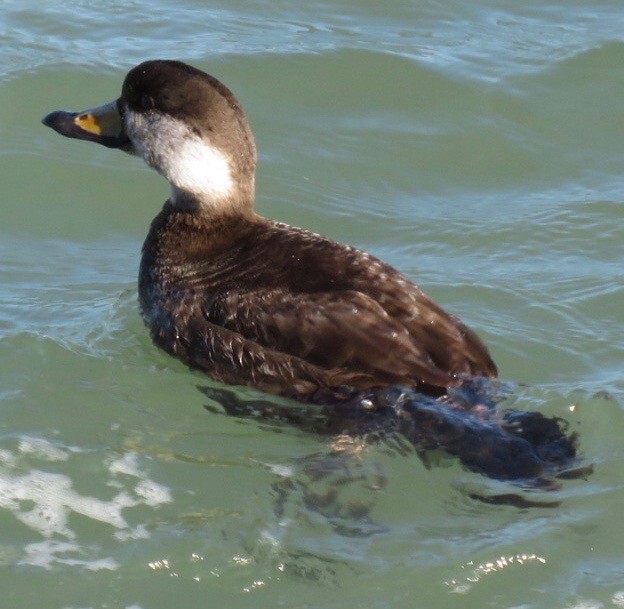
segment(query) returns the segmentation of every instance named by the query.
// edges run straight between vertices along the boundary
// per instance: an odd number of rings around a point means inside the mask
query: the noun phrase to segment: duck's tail
[[[231,391],[201,388],[203,392],[220,404],[228,414],[246,418],[255,418],[289,424],[315,433],[328,434],[346,433],[351,435],[401,433],[417,448],[423,450],[440,449],[459,458],[466,467],[495,479],[508,480],[539,479],[569,469],[576,456],[577,435],[569,433],[567,424],[563,419],[548,417],[540,413],[512,410],[500,411],[497,406],[505,385],[482,377],[465,378],[460,385],[441,398],[433,398],[402,387],[389,387],[364,394],[336,388],[335,398],[319,404],[297,404],[276,398],[242,400]]]

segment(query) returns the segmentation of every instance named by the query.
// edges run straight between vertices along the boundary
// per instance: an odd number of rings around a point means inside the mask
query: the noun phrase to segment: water
[[[133,0],[129,2],[5,0],[0,9],[0,87],[3,212],[0,236],[0,578],[1,607],[162,609],[172,607],[445,607],[624,607],[624,535],[621,525],[624,415],[622,206],[624,153],[622,142],[624,19],[620,2],[518,2],[481,0],[413,3],[244,1],[216,3]],[[138,161],[113,151],[57,137],[38,122],[51,109],[88,107],[116,96],[126,70],[153,56],[183,59],[218,76],[239,95],[250,117],[259,146],[258,207],[262,213],[368,249],[414,278],[445,307],[464,318],[487,341],[504,378],[519,383],[509,404],[565,417],[580,437],[583,459],[595,467],[591,477],[564,482],[559,492],[527,492],[462,470],[456,461],[433,454],[428,465],[390,445],[352,447],[349,456],[331,457],[331,439],[221,415],[197,385],[217,385],[154,349],[137,313],[135,280],[143,235],[166,195],[166,185]],[[559,507],[524,508],[485,504],[469,497],[513,492]]]

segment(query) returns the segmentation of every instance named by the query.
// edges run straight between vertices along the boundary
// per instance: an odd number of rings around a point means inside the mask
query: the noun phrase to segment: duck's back
[[[370,255],[303,230],[267,220],[254,215],[207,220],[196,214],[177,211],[168,203],[153,222],[143,250],[139,286],[142,313],[156,343],[185,362],[227,382],[253,385],[266,391],[296,397],[308,396],[332,387],[347,385],[364,390],[396,383],[434,394],[440,394],[462,374],[496,376],[496,368],[486,349],[474,332],[445,312],[399,272]]]

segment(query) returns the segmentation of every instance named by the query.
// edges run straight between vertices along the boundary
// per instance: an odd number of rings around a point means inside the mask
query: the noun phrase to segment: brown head
[[[123,83],[121,96],[117,100],[83,112],[54,111],[43,119],[43,123],[65,136],[95,142],[140,156],[169,181],[172,189],[172,203],[182,208],[209,214],[219,215],[232,212],[250,213],[253,205],[256,161],[256,151],[252,133],[242,108],[233,93],[215,78],[182,62],[166,60],[151,60],[143,63],[130,70]]]

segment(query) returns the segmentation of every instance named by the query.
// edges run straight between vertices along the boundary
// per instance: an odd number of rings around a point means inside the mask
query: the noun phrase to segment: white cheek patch
[[[128,110],[125,116],[127,133],[139,153],[147,163],[167,179],[172,186],[175,198],[176,191],[181,191],[214,201],[220,199],[224,199],[231,195],[234,187],[229,158],[222,151],[194,133],[184,122],[165,115],[153,114],[139,114]]]
[[[206,195],[214,199],[226,198],[232,191],[233,182],[228,159],[220,150],[212,146],[195,136],[194,139],[185,139],[179,149],[171,149],[166,161],[168,169],[166,177],[173,186],[190,193]]]

